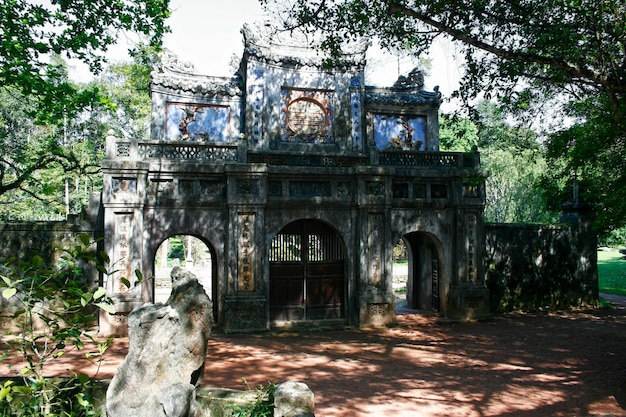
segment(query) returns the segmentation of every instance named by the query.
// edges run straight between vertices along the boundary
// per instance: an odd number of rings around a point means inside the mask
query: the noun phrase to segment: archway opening
[[[401,238],[396,244],[393,249],[392,256],[392,271],[393,289],[396,300],[396,307],[397,311],[401,311],[407,307],[406,299],[406,295],[408,275],[408,269],[409,263],[408,259],[407,246],[404,240]]]
[[[413,232],[403,236],[394,249],[394,262],[393,266],[394,290],[396,297],[397,315],[410,311],[436,312],[440,310],[440,285],[441,267],[440,263],[441,255],[435,240],[431,235],[421,232]],[[406,261],[402,263],[402,254],[404,250]],[[399,260],[395,260],[397,252]]]
[[[345,318],[345,282],[344,245],[339,235],[326,224],[315,220],[299,220],[286,225],[272,240],[269,257],[270,273],[270,318],[273,322],[288,321],[322,320],[341,319]]]
[[[154,303],[165,303],[168,299],[171,293],[171,270],[176,266],[181,267],[193,273],[215,305],[215,296],[216,286],[214,282],[214,273],[213,258],[210,247],[202,240],[191,235],[176,235],[170,237],[162,242],[156,252],[154,269],[155,273],[154,286]]]

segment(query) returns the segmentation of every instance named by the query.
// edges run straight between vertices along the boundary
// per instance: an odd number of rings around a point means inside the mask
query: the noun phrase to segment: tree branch
[[[541,55],[508,50],[501,48],[473,37],[442,22],[436,20],[415,10],[391,0],[386,0],[390,13],[398,13],[417,20],[438,30],[450,36],[454,39],[476,48],[490,53],[500,58],[507,60],[534,63],[548,66],[560,69],[569,75],[573,78],[579,78],[591,81],[605,91],[612,91],[615,93],[626,93],[626,88],[622,87],[619,83],[614,83],[612,79],[563,59],[548,57]]]

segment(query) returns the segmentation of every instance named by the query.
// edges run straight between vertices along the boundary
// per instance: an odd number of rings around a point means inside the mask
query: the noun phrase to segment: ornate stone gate
[[[154,255],[159,244],[170,235],[189,234],[201,238],[212,250],[216,323],[226,331],[257,331],[276,325],[329,322],[361,326],[392,324],[395,320],[395,301],[391,278],[393,245],[405,236],[413,249],[414,274],[431,277],[430,301],[421,304],[448,317],[465,317],[487,314],[487,295],[481,261],[484,249],[483,211],[484,193],[478,154],[439,152],[438,122],[439,92],[424,92],[422,75],[416,70],[386,89],[364,86],[365,45],[359,46],[327,68],[317,54],[294,38],[284,39],[265,28],[244,28],[245,51],[238,74],[230,79],[199,76],[170,56],[162,72],[154,73],[150,84],[153,104],[151,138],[147,141],[107,137],[103,198],[106,250],[118,271],[105,282],[109,294],[116,302],[117,314],[101,314],[101,332],[112,334],[124,333],[126,316],[133,307],[153,300]],[[121,278],[133,279],[135,270],[141,270],[146,281],[127,289]],[[412,282],[419,286],[427,281],[418,278]]]

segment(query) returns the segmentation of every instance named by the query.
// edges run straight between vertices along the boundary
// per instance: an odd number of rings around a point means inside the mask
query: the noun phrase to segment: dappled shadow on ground
[[[582,416],[599,415],[626,416],[626,309],[615,309],[532,315],[513,315],[479,323],[444,323],[432,317],[416,315],[401,316],[399,327],[389,329],[247,335],[227,335],[215,334],[211,336],[204,380],[205,385],[244,389],[244,377],[251,386],[292,380],[306,382],[314,392],[318,417],[411,416]],[[127,349],[125,339],[114,341],[100,376],[110,376]],[[68,356],[68,362],[58,368],[59,372],[68,367],[81,368],[84,364]]]
[[[285,334],[272,335],[222,336],[212,338],[205,379],[208,384],[242,389],[244,377],[251,385],[293,380],[306,382],[315,393],[318,416],[551,416],[626,415],[626,315],[623,311],[540,315],[522,315],[497,319],[491,322],[468,324],[443,324],[422,316],[404,316],[399,327],[388,330]]]

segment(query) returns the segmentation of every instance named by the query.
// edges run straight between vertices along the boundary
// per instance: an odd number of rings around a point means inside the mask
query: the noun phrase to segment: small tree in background
[[[545,151],[540,144],[536,133],[528,129],[513,126],[506,121],[506,113],[494,103],[483,101],[477,107],[477,122],[458,116],[440,115],[440,140],[442,150],[469,152],[473,146],[477,146],[480,152],[482,169],[487,170],[485,220],[489,222],[504,223],[549,223],[557,221],[559,205],[565,201],[565,197],[559,200],[558,205],[546,206],[546,192],[541,181],[547,170],[547,164],[544,156]]]

